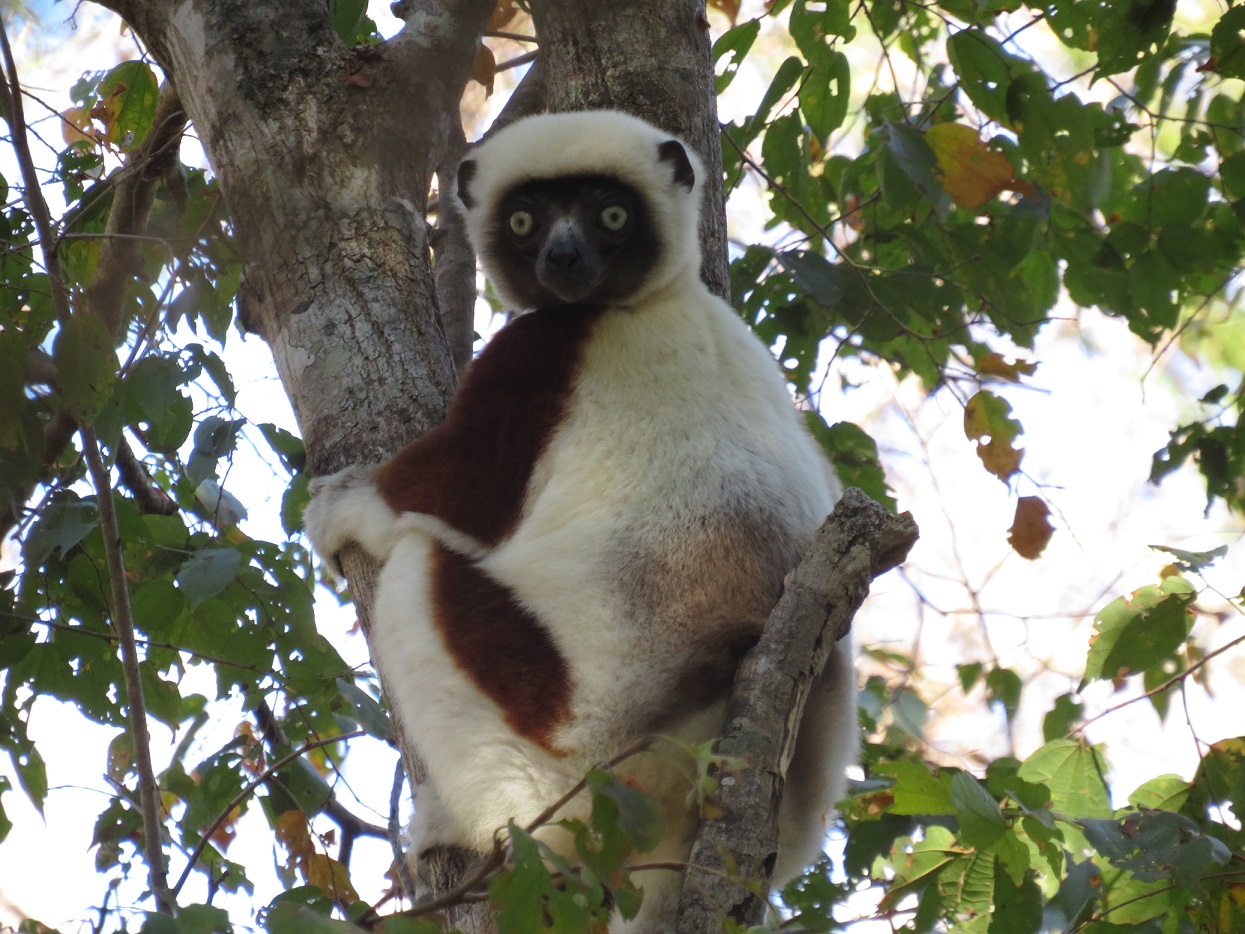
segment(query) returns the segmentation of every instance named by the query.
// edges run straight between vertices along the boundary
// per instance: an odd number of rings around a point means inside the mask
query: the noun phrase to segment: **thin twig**
[[[496,65],[494,70],[495,74],[531,63],[537,59],[538,55],[538,51],[534,50],[522,54]]]
[[[167,886],[167,871],[161,838],[162,823],[159,812],[159,794],[151,759],[150,740],[125,569],[116,517],[113,508],[113,492],[109,474],[102,461],[99,445],[91,428],[83,427],[81,433],[85,456],[97,496],[97,506],[111,592],[112,620],[119,644],[126,691],[127,720],[134,751],[134,762],[139,784],[139,798],[143,827],[143,849],[149,872],[151,890],[161,912],[173,915],[177,904]]]
[[[482,34],[486,38],[492,38],[507,39],[518,42],[538,44],[538,39],[534,36],[530,36],[518,33],[498,30],[499,31],[489,31]]]
[[[401,844],[400,804],[407,771],[400,755],[396,764],[390,799],[390,806],[387,831],[392,853],[401,888],[412,902],[416,900],[418,888],[409,862]]]
[[[1082,732],[1090,725],[1108,715],[1132,704],[1164,692],[1187,678],[1214,658],[1245,642],[1245,635],[1243,635],[1208,653],[1199,660],[1158,685],[1138,695],[1107,708],[1098,714],[1082,723],[1069,732],[1069,737]]]

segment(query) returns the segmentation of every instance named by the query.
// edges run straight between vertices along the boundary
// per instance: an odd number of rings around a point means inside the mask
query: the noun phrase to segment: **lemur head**
[[[457,177],[457,196],[473,246],[504,301],[518,311],[571,303],[615,305],[637,303],[682,275],[698,276],[700,264],[698,232],[701,161],[684,142],[630,115],[610,110],[530,116],[505,128],[474,148],[461,165]]]

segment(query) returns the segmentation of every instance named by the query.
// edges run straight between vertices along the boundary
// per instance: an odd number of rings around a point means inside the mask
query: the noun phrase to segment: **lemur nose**
[[[546,254],[545,261],[550,271],[561,272],[572,270],[581,263],[581,253],[577,246],[570,244],[555,244],[550,246]]]

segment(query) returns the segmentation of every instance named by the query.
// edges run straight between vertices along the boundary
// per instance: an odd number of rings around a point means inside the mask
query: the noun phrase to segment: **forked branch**
[[[745,657],[737,673],[724,735],[716,747],[721,756],[745,759],[750,765],[721,786],[714,798],[717,814],[702,821],[691,857],[691,868],[680,906],[678,931],[682,934],[721,930],[724,917],[747,925],[761,922],[766,901],[754,892],[768,887],[777,846],[777,812],[803,706],[811,683],[819,675],[835,642],[846,636],[874,577],[901,564],[918,537],[917,527],[909,514],[893,516],[858,489],[849,489],[818,532],[804,560],[788,578],[783,595],[771,613],[759,642]]]

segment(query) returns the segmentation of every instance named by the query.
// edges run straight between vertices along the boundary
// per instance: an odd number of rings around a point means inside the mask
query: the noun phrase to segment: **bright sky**
[[[927,729],[931,757],[967,768],[1008,748],[1001,718],[960,694],[954,665],[998,658],[1031,679],[1013,736],[1021,757],[1041,743],[1041,719],[1054,697],[1075,687],[1073,675],[1083,667],[1092,614],[1114,597],[1155,581],[1166,560],[1146,547],[1156,543],[1194,550],[1236,545],[1206,579],[1223,594],[1236,594],[1245,581],[1240,521],[1216,509],[1204,518],[1205,497],[1198,477],[1183,471],[1156,489],[1146,483],[1151,455],[1167,441],[1167,430],[1197,414],[1193,401],[1216,384],[1238,378],[1207,372],[1173,352],[1156,363],[1120,322],[1069,309],[1070,320],[1046,328],[1032,357],[1041,363],[1028,388],[1000,389],[1025,427],[1024,495],[1042,491],[1053,506],[1058,533],[1042,560],[1030,563],[1010,553],[1006,540],[1016,496],[982,468],[962,429],[962,405],[945,390],[926,400],[912,381],[897,386],[889,374],[837,361],[820,404],[829,421],[856,420],[876,437],[901,507],[913,511],[923,533],[903,576],[894,572],[879,582],[855,629],[858,642],[904,650],[917,645],[921,662],[913,684],[938,709]],[[94,820],[110,790],[103,778],[112,731],[84,721],[71,709],[45,699],[36,704],[30,730],[47,759],[51,792],[42,818],[18,791],[3,797],[15,829],[0,847],[0,925],[25,914],[66,930],[85,929],[105,895],[106,881],[96,877],[90,841]],[[1092,739],[1107,743],[1117,802],[1145,779],[1171,771],[1190,778],[1202,743],[1245,734],[1245,658],[1239,653],[1210,668],[1210,693],[1196,686],[1187,693],[1187,712],[1176,702],[1165,726],[1145,702],[1113,714],[1090,729]],[[16,39],[24,78],[58,110],[69,104],[64,92],[84,68],[105,68],[132,55],[133,43],[86,4],[76,11],[83,28],[48,39],[26,32]],[[254,423],[269,421],[296,430],[264,344],[232,333],[226,356],[240,388],[238,409]],[[394,757],[374,742],[351,747],[341,801],[372,822],[385,823]],[[256,451],[244,443],[229,476],[251,512],[244,529],[256,537],[278,539],[280,487]],[[256,808],[243,819],[229,856],[248,865],[257,892],[252,903],[233,902],[236,921],[253,923],[252,912],[280,890],[268,827]],[[316,610],[321,629],[351,663],[367,657],[361,637],[349,634],[354,615],[323,593]],[[379,894],[388,847],[362,840],[352,861],[353,878],[365,898]],[[203,756],[227,740],[241,717],[237,703],[223,705],[195,749]],[[748,63],[732,88],[744,112],[769,81],[763,60]],[[732,236],[746,242],[761,239],[760,216],[745,194],[732,207]],[[1210,649],[1242,631],[1242,617],[1231,613],[1222,625],[1205,616],[1196,631]],[[1126,697],[1099,683],[1084,695],[1091,713]],[[154,723],[157,756],[167,757],[176,738]],[[120,903],[133,905],[142,878],[122,883]],[[46,20],[48,30],[71,8],[57,5]],[[0,153],[0,171],[12,178],[8,153]],[[1221,610],[1223,602],[1208,594],[1202,605]],[[268,500],[255,500],[251,491],[271,489]],[[12,777],[8,761],[0,761],[0,773]],[[858,387],[841,391],[840,376]],[[55,144],[59,132],[43,127]]]

